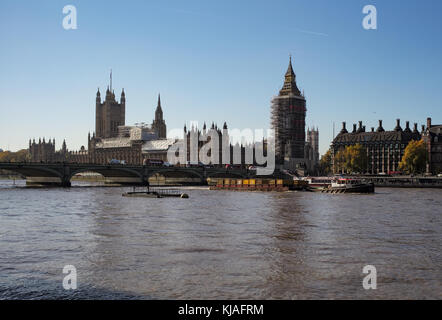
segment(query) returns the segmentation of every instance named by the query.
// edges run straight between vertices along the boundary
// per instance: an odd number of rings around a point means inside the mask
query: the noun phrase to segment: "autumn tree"
[[[28,150],[24,149],[16,152],[12,152],[8,151],[0,152],[0,162],[24,162],[29,161],[30,158]]]
[[[356,144],[356,145],[349,146],[346,148],[348,163],[348,168],[350,172],[354,172],[365,173],[367,170],[368,158],[367,154],[367,150],[360,144]]]
[[[405,149],[404,154],[401,161],[399,165],[399,170],[412,174],[421,173],[425,172],[428,154],[425,142],[422,140],[419,141],[413,140],[409,142],[409,143]]]
[[[348,146],[345,149],[339,150],[335,156],[335,164],[340,172],[350,173],[354,172],[358,172],[363,173],[367,171],[368,158],[366,149],[360,144]]]
[[[323,175],[327,175],[331,173],[332,171],[332,166],[331,151],[330,149],[321,157],[319,165],[320,169],[320,173]]]

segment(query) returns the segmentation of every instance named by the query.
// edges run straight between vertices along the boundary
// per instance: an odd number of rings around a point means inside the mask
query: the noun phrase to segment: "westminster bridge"
[[[0,169],[11,171],[15,172],[25,177],[27,185],[52,185],[66,187],[71,187],[71,180],[75,175],[86,172],[92,172],[100,174],[105,178],[106,183],[114,184],[137,185],[148,185],[149,178],[158,175],[166,177],[190,179],[197,184],[207,184],[207,178],[225,177],[228,178],[247,178],[255,176],[255,171],[250,171],[243,168],[232,168],[206,167],[201,166],[197,167],[163,166],[132,165],[114,164],[88,164],[66,163],[36,163],[20,162],[14,163],[0,163]]]

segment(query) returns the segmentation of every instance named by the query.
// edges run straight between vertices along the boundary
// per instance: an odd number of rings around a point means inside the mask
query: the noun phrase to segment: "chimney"
[[[431,124],[432,120],[431,118],[427,118],[427,128],[431,128]]]
[[[352,133],[356,133],[357,129],[356,131],[356,124],[353,124],[353,129]]]
[[[342,125],[342,129],[340,133],[340,134],[344,134],[348,133],[347,129],[346,128],[346,122],[343,122]]]
[[[374,132],[374,127],[371,127],[371,132]]]
[[[378,126],[377,132],[381,132],[386,131],[383,129],[382,122],[384,121],[380,120],[379,121],[379,128]]]
[[[362,132],[366,132],[366,126],[363,126],[362,128]]]
[[[397,131],[402,131],[402,129],[400,125],[400,119],[395,120],[397,121],[397,124],[394,130]]]
[[[418,132],[417,125],[418,127],[417,123],[414,123],[414,128],[413,133],[418,133]]]
[[[422,125],[422,133],[426,132],[425,131],[425,125]]]
[[[405,132],[411,133],[410,125],[409,121],[406,121],[406,125]]]

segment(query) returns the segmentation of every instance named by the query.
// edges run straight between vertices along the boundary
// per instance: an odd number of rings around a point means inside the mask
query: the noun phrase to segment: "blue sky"
[[[338,133],[342,121],[347,121],[349,127],[361,119],[368,128],[377,125],[377,119],[384,119],[384,128],[394,128],[396,118],[422,124],[429,115],[434,122],[442,123],[441,98],[442,86],[441,1],[358,0],[224,1],[142,1],[62,0],[31,1],[1,0],[0,5],[0,148],[15,150],[27,147],[29,138],[56,138],[58,149],[65,137],[69,148],[75,150],[87,143],[87,133],[94,130],[96,87],[104,91],[108,83],[109,69],[113,69],[113,84],[118,98],[123,87],[127,91],[126,123],[152,122],[158,94],[160,91],[167,128],[182,128],[184,123],[192,120],[222,123],[226,120],[230,128],[269,128],[270,99],[279,92],[291,53],[299,87],[305,90],[307,101],[307,126],[319,126],[321,154],[326,151],[332,139],[334,121]],[[362,29],[362,8],[368,4],[376,5],[378,13],[378,30]],[[77,7],[78,30],[64,30],[62,7],[71,3]]]

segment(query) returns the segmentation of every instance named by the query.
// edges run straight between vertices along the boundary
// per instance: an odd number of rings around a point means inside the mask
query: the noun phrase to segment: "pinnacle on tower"
[[[123,104],[125,103],[125,94],[124,89],[123,87],[120,98],[120,103]]]
[[[289,65],[287,71],[285,75],[285,79],[283,87],[280,91],[280,95],[288,95],[292,94],[297,96],[301,96],[301,93],[297,86],[296,81],[296,76],[293,70],[291,57],[290,55]]]

